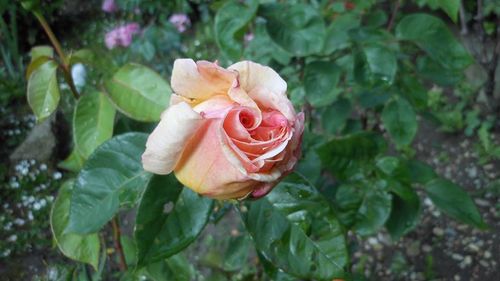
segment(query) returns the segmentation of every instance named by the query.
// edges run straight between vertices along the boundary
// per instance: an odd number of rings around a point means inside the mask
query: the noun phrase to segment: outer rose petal
[[[146,145],[146,149],[142,157],[142,161],[144,169],[150,172],[158,174],[169,174],[175,167],[187,142],[201,125],[204,121],[200,115],[191,108],[188,104],[182,102],[171,106],[163,113],[160,122],[148,138]]]
[[[226,95],[228,91],[235,82],[237,74],[233,72],[220,67],[215,63],[204,61],[195,62],[190,59],[177,59],[174,63],[171,80],[171,84],[172,88],[176,94],[192,99],[196,99],[202,101],[207,99],[215,95]]]
[[[230,70],[236,70],[239,74],[239,82],[241,87],[247,92],[251,91],[258,86],[266,89],[277,94],[283,95],[286,97],[287,84],[272,68],[256,63],[249,61],[243,61],[234,64],[227,68]]]
[[[191,139],[187,145],[174,171],[176,176],[179,181],[196,192],[213,198],[220,199],[242,198],[252,191],[255,186],[260,184],[246,176],[244,171],[240,170],[229,161],[223,153],[225,142],[221,135],[222,133],[222,120],[218,119],[210,119],[205,122]]]

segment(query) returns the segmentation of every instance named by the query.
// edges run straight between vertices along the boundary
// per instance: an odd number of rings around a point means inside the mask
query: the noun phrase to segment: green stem
[[[61,45],[57,39],[49,25],[43,16],[39,11],[34,11],[33,13],[40,23],[49,38],[57,53],[61,60],[61,65],[64,73],[64,77],[69,86],[72,93],[75,99],[79,99],[79,94],[74,84],[74,83],[69,66],[69,62],[62,49]]]
[[[391,31],[392,28],[395,22],[397,14],[400,8],[401,2],[401,0],[396,0],[396,4],[395,2],[394,7],[386,30]]]
[[[33,13],[40,23],[49,38],[57,53],[61,59],[63,66],[68,66],[67,58],[66,57],[62,49],[60,44],[49,25],[41,13],[37,11],[34,11]]]

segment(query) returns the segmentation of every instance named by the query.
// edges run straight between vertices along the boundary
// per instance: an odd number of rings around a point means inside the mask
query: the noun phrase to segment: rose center
[[[249,128],[253,127],[254,123],[254,118],[249,112],[243,111],[239,113],[239,119],[241,123],[244,127],[248,129]]]

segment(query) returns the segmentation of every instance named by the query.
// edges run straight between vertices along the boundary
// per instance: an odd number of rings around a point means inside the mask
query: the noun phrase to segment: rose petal
[[[225,95],[219,95],[211,98],[195,106],[193,110],[199,113],[202,117],[206,119],[215,118],[224,118],[227,114],[227,113],[231,108],[235,107],[236,104]]]
[[[255,121],[252,127],[246,129],[251,130],[256,128],[260,125],[262,118],[262,114],[260,109],[256,103],[250,98],[245,90],[241,87],[237,86],[238,87],[232,87],[228,93],[229,97],[234,101],[241,105],[242,106],[249,108],[254,112]]]
[[[271,189],[277,184],[277,180],[276,182],[264,183],[253,191],[252,192],[251,194],[253,198],[259,198],[264,196],[271,191]]]
[[[247,109],[243,107],[238,108],[230,111],[227,115],[224,120],[223,126],[227,135],[234,139],[241,140],[250,140],[250,135],[247,128],[242,124],[241,117],[243,115],[247,116],[246,119],[248,119],[252,126],[255,122],[253,114]]]
[[[186,146],[181,158],[174,171],[176,176],[179,181],[196,192],[217,199],[239,198],[248,194],[256,183],[245,175],[245,171],[240,169],[227,159],[223,153],[225,142],[221,137],[222,129],[222,119],[209,119],[200,128]]]
[[[265,88],[270,91],[280,95],[286,96],[287,85],[285,81],[271,68],[260,64],[249,61],[243,61],[231,65],[228,69],[232,70],[236,70],[239,74],[238,78],[240,85],[247,93],[255,89],[257,86]]]
[[[143,168],[147,171],[159,174],[169,174],[175,167],[187,142],[203,123],[202,117],[191,108],[188,104],[182,102],[168,108],[162,115],[160,122],[148,138],[146,145],[146,149],[142,157]]]
[[[195,63],[192,59],[177,59],[174,63],[171,80],[171,85],[174,92],[179,95],[192,99],[203,101],[215,95],[226,95],[229,90],[236,81],[237,74],[234,71],[230,71],[220,67],[216,63],[212,63],[207,61],[199,61]]]
[[[295,111],[292,104],[289,99],[285,95],[270,91],[266,88],[258,86],[256,86],[253,90],[249,92],[249,96],[262,108],[273,109],[278,111],[282,113],[288,120],[293,121],[295,118]]]

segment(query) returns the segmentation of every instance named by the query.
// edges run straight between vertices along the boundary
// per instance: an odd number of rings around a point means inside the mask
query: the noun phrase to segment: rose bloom
[[[127,47],[132,43],[133,34],[134,35],[140,32],[140,26],[136,23],[131,23],[118,27],[105,34],[105,44],[108,49],[112,49],[118,46]]]
[[[265,195],[286,175],[292,171],[300,156],[300,146],[304,123],[304,113],[296,113],[286,94],[287,84],[273,69],[250,61],[239,62],[225,69],[214,63],[203,61],[194,62],[190,59],[177,59],[174,64],[171,80],[173,92],[168,109],[162,113],[161,120],[148,139],[142,161],[145,170],[158,174],[168,174],[173,171],[180,182],[200,194],[217,199],[227,199],[258,198]]]
[[[104,0],[101,7],[103,11],[109,13],[113,13],[117,11],[118,9],[118,8],[114,0]]]
[[[186,14],[178,13],[174,14],[172,14],[169,19],[169,22],[173,24],[175,26],[179,33],[182,33],[187,30],[187,29],[191,24],[191,22],[189,18]]]

